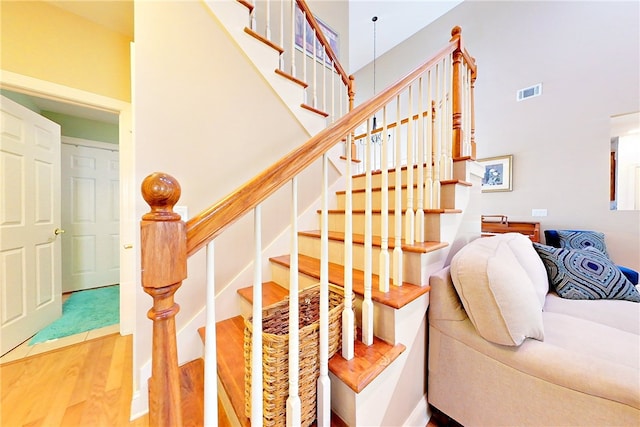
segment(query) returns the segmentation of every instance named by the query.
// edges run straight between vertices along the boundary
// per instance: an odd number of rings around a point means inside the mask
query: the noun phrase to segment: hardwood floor
[[[129,417],[132,394],[132,336],[123,336],[114,334],[7,363],[0,366],[1,390],[1,426],[145,426],[149,425],[145,416],[130,423]]]
[[[41,426],[46,427],[65,426],[118,427],[123,426],[148,427],[148,417],[144,416],[133,421],[129,420],[132,391],[132,335],[121,336],[117,333],[0,365],[1,396],[0,405],[0,425],[10,427],[28,426],[32,427]],[[427,427],[442,427],[459,426],[444,416],[434,414]],[[219,411],[219,426],[230,426],[229,421],[223,411]]]

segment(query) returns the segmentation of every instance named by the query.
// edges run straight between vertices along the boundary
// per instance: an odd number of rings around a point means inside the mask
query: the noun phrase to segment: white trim
[[[128,106],[128,102],[112,98],[78,89],[31,77],[0,69],[0,88],[23,93],[35,96],[43,97],[67,103],[110,112],[118,114]]]
[[[432,415],[430,410],[428,406],[427,395],[425,394],[419,401],[403,425],[403,427],[407,427],[418,426],[422,427],[427,425]]]
[[[110,151],[119,151],[119,144],[116,144],[99,141],[89,140],[81,138],[70,137],[66,136],[62,136],[60,141],[64,144],[79,146],[98,149],[102,149]]]

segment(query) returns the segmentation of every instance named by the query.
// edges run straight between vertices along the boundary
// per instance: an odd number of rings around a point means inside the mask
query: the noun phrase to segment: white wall
[[[539,220],[543,229],[558,228],[595,229],[605,233],[610,255],[618,263],[640,270],[640,213],[636,211],[609,211],[609,180],[610,116],[639,110],[640,76],[640,2],[575,2],[473,1],[467,0],[396,48],[379,58],[377,64],[377,87],[386,87],[424,61],[448,40],[452,26],[461,25],[466,46],[478,62],[478,76],[476,84],[476,135],[478,158],[509,154],[514,155],[513,192],[482,193],[483,214],[505,214],[512,220]],[[358,103],[371,95],[371,64],[356,75]],[[543,95],[520,103],[515,101],[517,90],[539,82],[543,82]],[[531,208],[548,209],[548,217],[531,217]]]

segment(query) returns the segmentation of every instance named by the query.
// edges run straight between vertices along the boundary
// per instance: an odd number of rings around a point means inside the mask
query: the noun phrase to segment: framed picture
[[[302,50],[303,48],[303,25],[306,26],[304,49],[305,53],[310,56],[313,56],[314,50],[314,40],[313,33],[309,24],[306,20],[300,8],[296,5],[295,28],[295,44],[297,49]],[[339,38],[338,34],[318,18],[315,18],[330,46],[334,53],[339,57]],[[316,50],[319,60],[324,60],[325,63],[330,64],[330,59],[328,55],[323,52],[321,43],[316,38]]]
[[[484,168],[484,173],[482,181],[482,192],[512,191],[512,165],[513,155],[506,155],[504,156],[500,156],[482,159],[478,159],[478,161]]]

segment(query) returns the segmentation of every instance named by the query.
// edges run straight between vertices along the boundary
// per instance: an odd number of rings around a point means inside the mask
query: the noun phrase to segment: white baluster
[[[271,9],[270,4],[270,0],[265,0],[265,5],[266,9],[265,14],[266,23],[265,34],[267,40],[271,41],[271,29],[270,18],[271,14],[270,9]]]
[[[301,421],[301,401],[299,395],[299,378],[297,373],[299,372],[299,327],[299,304],[298,300],[299,294],[298,255],[298,229],[297,220],[298,216],[297,179],[295,176],[291,182],[292,186],[291,229],[290,254],[290,273],[289,296],[289,334],[288,371],[295,374],[289,376],[289,394],[286,404],[286,423],[288,427],[299,426]]]
[[[255,0],[251,2],[253,6],[253,7],[250,13],[250,28],[255,31],[257,31],[257,26],[256,22],[257,18],[256,16],[257,12],[257,0],[256,2]]]
[[[319,331],[319,377],[317,383],[317,426],[330,426],[331,401],[330,396],[330,380],[328,374],[328,352],[329,348],[328,341],[329,330],[328,325],[329,298],[328,257],[328,155],[325,153],[322,158],[322,188],[321,245],[320,298]]]
[[[416,242],[424,242],[424,162],[424,126],[423,89],[423,78],[419,77],[418,94],[419,98],[418,103],[418,142],[417,140],[418,150],[417,170],[418,174],[417,195],[417,208],[415,220],[415,226],[416,234],[415,238]]]
[[[280,7],[280,19],[279,32],[280,36],[279,45],[284,48],[284,26],[285,18],[284,14],[285,2],[281,0],[279,1]],[[284,71],[284,53],[279,56],[279,69]]]
[[[205,346],[204,390],[204,426],[210,426],[217,425],[218,420],[217,385],[216,329],[215,308],[214,242],[212,241],[206,245],[206,281],[207,285],[206,294]]]
[[[414,145],[413,122],[413,104],[412,85],[410,85],[408,89],[408,115],[407,138],[407,163],[406,167],[407,197],[407,206],[405,214],[405,243],[411,245],[414,243],[414,239],[415,233],[414,229],[415,223],[415,216],[413,208],[413,179],[414,175],[413,154]]]
[[[335,80],[336,74],[337,73],[333,72],[331,74],[331,110],[332,122],[335,122],[338,117],[336,117],[335,104],[335,88],[336,84]]]
[[[252,425],[262,426],[263,422],[263,387],[262,358],[262,279],[261,246],[261,207],[259,204],[254,210],[254,273],[252,318],[252,353],[251,362],[252,366],[251,389],[252,402],[251,407],[251,417]]]
[[[364,298],[362,304],[362,340],[365,345],[371,345],[373,342],[373,305],[371,297],[372,287],[372,193],[371,189],[372,185],[371,170],[371,120],[367,118],[367,136],[365,144],[365,217],[364,244]]]
[[[312,79],[313,83],[312,86],[313,86],[312,106],[317,109],[317,57],[318,59],[317,52],[317,47],[316,38],[317,36],[315,27],[313,30],[313,38],[312,36],[313,50],[312,62],[313,72]]]
[[[322,90],[323,106],[322,110],[326,112],[327,111],[327,93],[326,72],[327,68],[325,62],[326,52],[326,48],[323,44],[322,47],[322,59],[321,61],[323,74],[322,72]]]
[[[353,265],[353,261],[352,196],[352,152],[351,154],[352,134],[347,135],[346,152],[345,199],[345,222],[344,245],[344,309],[342,315],[342,357],[347,360],[351,360],[354,356],[354,325],[355,319],[352,305]]]
[[[291,39],[290,48],[290,62],[291,60],[290,69],[291,75],[296,78],[295,56],[296,52],[295,39],[295,31],[296,23],[295,25],[296,15],[296,9],[297,11],[296,4],[297,4],[295,0],[291,0],[291,19],[290,26],[291,30],[290,35]],[[304,49],[302,57],[304,58]]]
[[[302,80],[307,83],[307,50],[306,41],[307,37],[306,35],[307,29],[306,12],[302,10],[302,23],[303,27],[302,36],[302,52],[303,72],[303,76]],[[307,87],[304,92],[304,102],[307,103],[308,101],[308,94],[309,88]]]
[[[426,168],[425,197],[426,207],[430,209],[433,207],[432,191],[433,183],[433,164],[434,154],[433,141],[434,137],[433,116],[434,118],[433,109],[432,86],[432,72],[430,68],[427,75],[427,107],[428,109],[426,138],[427,136],[426,161]]]
[[[397,286],[402,286],[403,276],[402,230],[402,206],[401,202],[402,198],[402,193],[401,175],[402,171],[401,162],[401,149],[400,102],[399,94],[396,98],[396,119],[398,122],[396,126],[395,151],[395,208],[394,213],[395,231],[394,233],[395,239],[393,255],[393,284]]]
[[[436,117],[436,128],[434,142],[434,165],[433,188],[432,194],[433,200],[433,207],[437,209],[440,207],[440,195],[441,163],[441,157],[442,145],[444,142],[443,123],[443,110],[442,110],[444,101],[442,93],[443,87],[442,88],[443,62],[441,62],[436,65]]]
[[[389,215],[388,192],[388,143],[386,105],[383,109],[382,149],[381,147],[381,247],[379,261],[379,291],[387,293],[389,291],[390,273],[389,271],[390,265],[388,246],[388,229]]]

